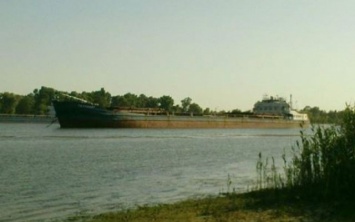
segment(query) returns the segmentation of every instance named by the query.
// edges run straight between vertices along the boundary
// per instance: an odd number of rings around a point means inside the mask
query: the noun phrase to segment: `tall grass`
[[[326,199],[353,199],[355,195],[353,188],[355,185],[355,107],[347,106],[344,112],[343,120],[340,126],[320,126],[312,127],[312,132],[311,136],[305,135],[303,131],[300,132],[300,141],[292,148],[293,154],[291,160],[287,160],[286,155],[283,155],[284,165],[284,173],[277,172],[273,158],[269,167],[267,158],[264,162],[260,152],[257,164],[258,177],[257,182],[258,189],[270,188],[275,189],[287,189],[298,193],[297,195],[305,198],[310,197]]]

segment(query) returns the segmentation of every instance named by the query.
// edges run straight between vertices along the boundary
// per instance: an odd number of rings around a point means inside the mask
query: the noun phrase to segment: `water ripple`
[[[0,126],[0,221],[47,221],[60,220],[80,214],[92,215],[107,211],[130,208],[140,205],[172,202],[192,197],[198,197],[217,194],[222,190],[226,190],[227,176],[230,175],[233,189],[244,192],[255,176],[255,165],[258,153],[263,151],[263,156],[281,157],[284,149],[293,145],[299,130],[222,130],[112,130],[108,129],[92,130],[62,130],[58,128],[48,128],[34,124],[8,124]]]

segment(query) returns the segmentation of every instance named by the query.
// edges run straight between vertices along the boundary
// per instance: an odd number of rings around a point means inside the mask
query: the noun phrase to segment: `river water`
[[[299,138],[299,129],[155,129],[61,129],[57,123],[52,125],[40,124],[0,123],[0,221],[46,221],[61,220],[77,214],[85,214],[90,215],[130,208],[139,205],[176,202],[184,199],[208,196],[227,191],[227,180],[229,176],[232,182],[231,187],[237,192],[246,192],[256,178],[256,165],[259,151],[265,156],[274,156],[280,164],[284,149],[289,150]]]

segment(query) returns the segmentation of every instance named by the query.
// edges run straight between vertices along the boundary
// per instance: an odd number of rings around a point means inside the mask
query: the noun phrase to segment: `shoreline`
[[[169,222],[173,221],[178,222],[182,221],[199,222],[208,222],[223,221],[227,222],[238,221],[273,221],[277,222],[286,221],[329,221],[354,221],[355,217],[352,207],[354,203],[345,201],[323,201],[313,198],[306,199],[292,198],[288,198],[285,194],[286,190],[271,190],[254,191],[238,194],[230,193],[198,199],[189,199],[175,203],[169,204],[165,204],[137,206],[137,208],[120,211],[108,212],[92,216],[83,214],[67,218],[67,221],[113,222],[118,221],[143,222],[153,221],[158,222]]]
[[[56,120],[56,117],[48,115],[29,115],[11,114],[0,114],[0,123],[50,123]]]

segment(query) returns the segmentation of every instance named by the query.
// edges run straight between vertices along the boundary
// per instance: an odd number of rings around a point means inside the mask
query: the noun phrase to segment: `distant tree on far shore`
[[[174,102],[173,98],[170,96],[165,95],[159,98],[160,108],[164,109],[166,111],[171,112],[173,110]]]
[[[193,104],[190,104],[188,111],[190,113],[201,115],[203,113],[203,109],[196,103],[191,103]]]
[[[17,104],[20,98],[21,97],[12,93],[6,92],[0,94],[0,113],[7,114],[13,114],[15,113]]]
[[[18,103],[16,107],[16,114],[33,114],[34,112],[34,107],[35,101],[34,96],[32,93],[22,97],[21,98]]]
[[[37,89],[36,89],[33,91],[34,95],[34,114],[43,115],[47,114],[48,112],[48,108],[51,104],[53,99],[54,99],[56,92],[56,90],[52,88],[42,86],[39,90]]]
[[[89,95],[90,101],[94,103],[99,105],[101,107],[109,107],[111,104],[111,94],[107,92],[106,92],[104,88],[99,89],[101,90],[91,92]]]
[[[186,98],[182,100],[181,99],[182,111],[184,112],[188,112],[189,107],[192,101],[193,100],[189,97]]]
[[[210,108],[206,108],[205,110],[204,108],[203,114],[206,115],[210,115],[211,113],[211,112]]]
[[[137,109],[138,96],[134,94],[130,93],[127,93],[121,96],[119,95],[116,96],[113,96],[111,100],[111,106],[116,107],[136,107]]]
[[[342,118],[344,111],[331,111],[327,112],[323,110],[322,110],[318,107],[313,107],[307,106],[300,112],[306,113],[308,116],[312,124],[313,123],[322,124],[326,123],[331,124],[339,124],[342,122]]]

